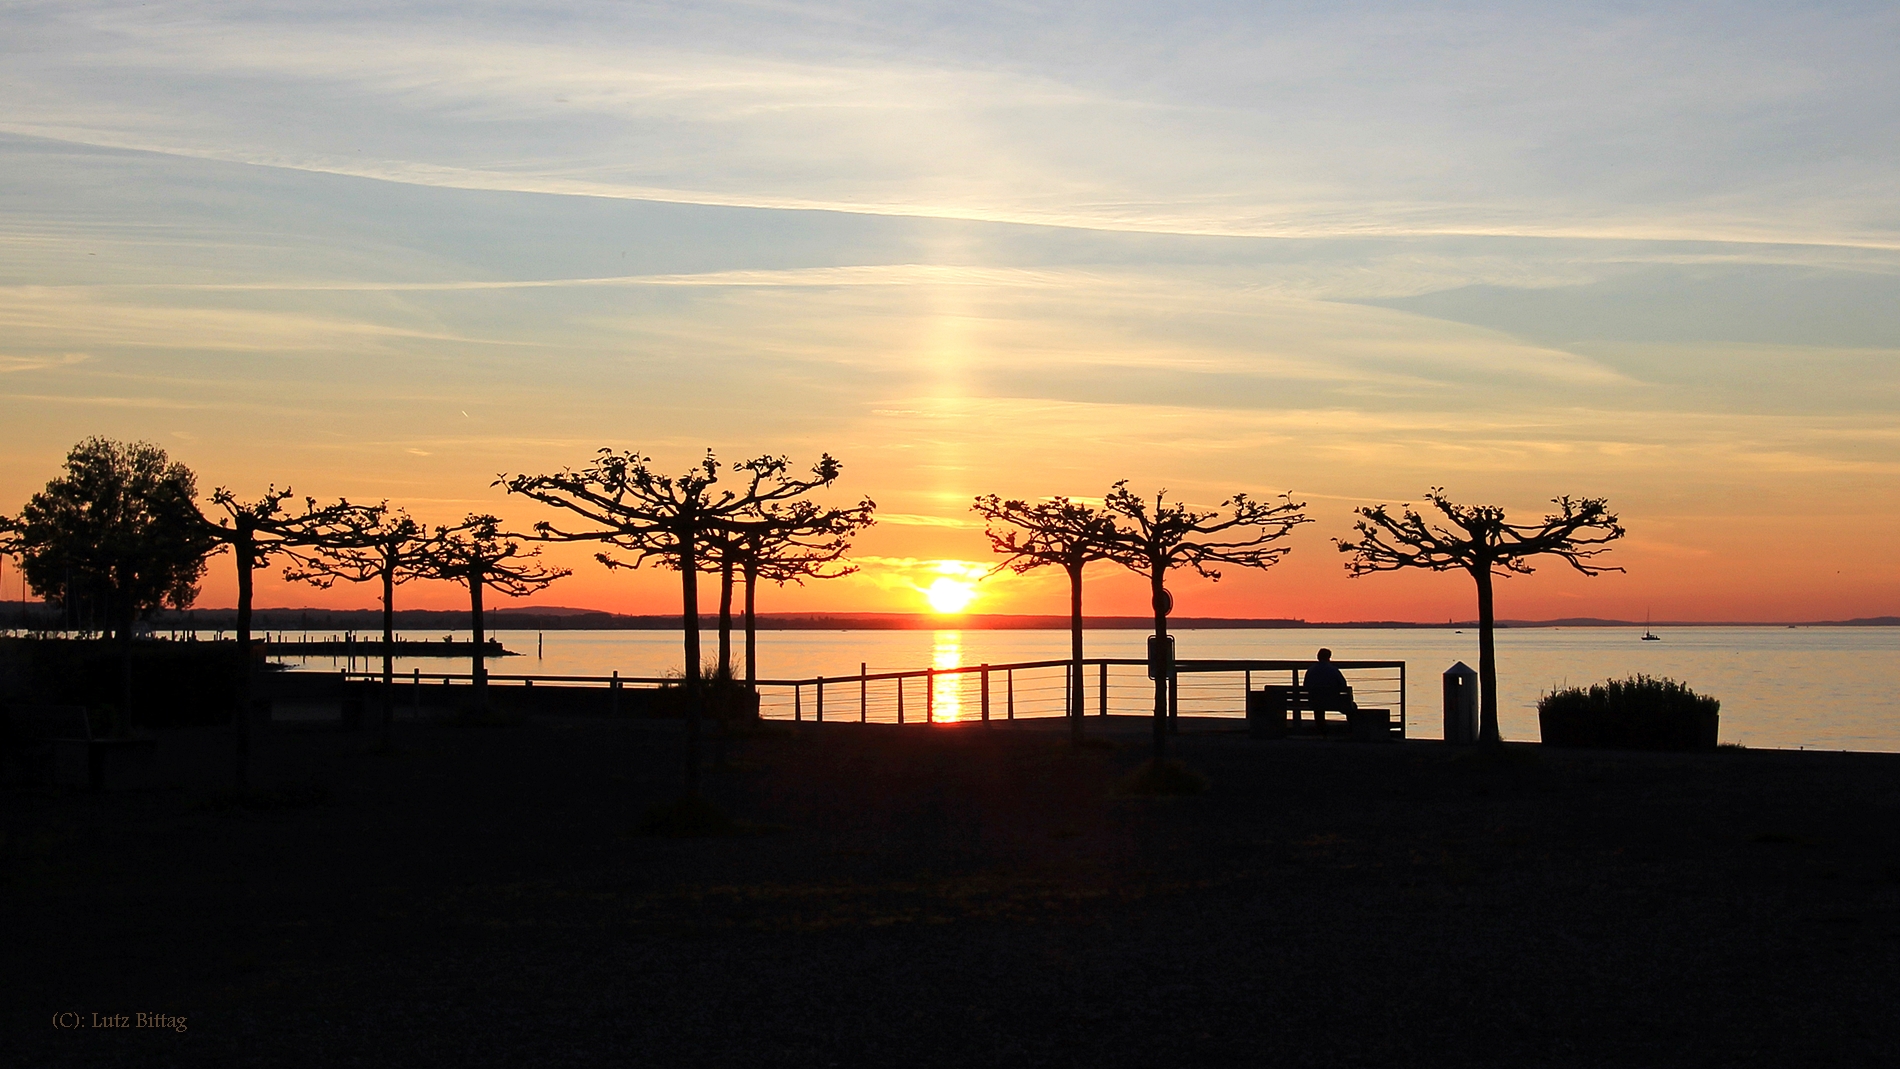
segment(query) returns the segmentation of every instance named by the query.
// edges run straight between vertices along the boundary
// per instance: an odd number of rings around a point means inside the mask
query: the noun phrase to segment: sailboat
[[[1641,638],[1644,641],[1661,641],[1660,636],[1655,635],[1650,627],[1650,615],[1646,610],[1645,631]]]

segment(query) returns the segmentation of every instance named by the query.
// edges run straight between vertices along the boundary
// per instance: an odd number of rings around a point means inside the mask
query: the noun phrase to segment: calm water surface
[[[1900,751],[1900,628],[1709,628],[1660,628],[1661,642],[1641,642],[1637,630],[1612,628],[1510,629],[1498,632],[1502,729],[1508,739],[1536,739],[1535,701],[1549,689],[1638,673],[1673,678],[1722,701],[1722,741],[1769,747]],[[1066,658],[1069,634],[1059,631],[761,631],[759,675],[765,678],[855,677],[863,663],[872,672]],[[1417,738],[1442,736],[1439,675],[1455,661],[1477,664],[1477,633],[1435,629],[1301,629],[1180,631],[1177,641],[1181,658],[1305,659],[1323,645],[1341,659],[1407,661],[1408,732]],[[678,633],[650,631],[495,631],[506,647],[524,655],[490,662],[494,674],[660,676],[683,664]],[[1054,715],[1061,711],[1063,684],[1060,670],[991,675],[993,716],[1012,703],[1020,715]],[[1242,680],[1235,676],[1183,679],[1183,713],[1242,716]],[[980,708],[980,677],[939,678],[933,698],[936,719],[972,718]],[[1110,677],[1110,711],[1130,714],[1150,707],[1152,692],[1140,668],[1115,669]],[[1144,657],[1144,632],[1099,631],[1087,636],[1089,657]],[[1363,704],[1398,702],[1396,673],[1367,673],[1354,683]],[[855,678],[827,686],[827,718],[856,718],[861,698]],[[896,688],[874,683],[863,696],[867,715],[874,720],[896,719]],[[401,660],[400,672],[467,671],[465,663],[431,659]],[[907,718],[920,720],[925,699],[920,681],[910,681],[904,697]],[[793,699],[788,689],[773,688],[766,696],[768,714],[790,714]],[[1086,685],[1089,712],[1099,709],[1099,678],[1092,668]],[[344,666],[325,656],[292,664],[313,671]],[[813,715],[811,687],[798,695],[802,714]],[[709,632],[701,640],[708,660],[717,648]],[[404,637],[441,638],[439,632],[407,632]]]

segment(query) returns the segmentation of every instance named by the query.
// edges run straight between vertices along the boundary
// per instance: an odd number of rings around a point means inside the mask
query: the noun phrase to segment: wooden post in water
[[[990,719],[990,671],[987,663],[981,666],[981,718],[984,723],[988,723]]]
[[[934,690],[935,668],[926,669],[926,679],[927,683],[926,694],[926,724],[934,724]]]
[[[867,696],[867,664],[861,661],[860,680],[860,723],[867,722],[868,701]]]

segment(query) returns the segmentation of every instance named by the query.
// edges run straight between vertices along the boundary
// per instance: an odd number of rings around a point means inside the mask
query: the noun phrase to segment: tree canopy
[[[187,608],[195,601],[207,554],[214,548],[198,521],[195,475],[185,465],[170,460],[162,448],[147,442],[124,443],[94,436],[77,444],[67,455],[64,473],[33,496],[12,524],[10,543],[30,587],[73,613],[90,606],[125,635],[139,616],[159,607]]]
[[[1345,566],[1354,578],[1380,572],[1412,568],[1434,571],[1463,570],[1472,576],[1477,587],[1480,641],[1481,744],[1494,745],[1502,742],[1498,718],[1493,577],[1533,574],[1532,557],[1554,555],[1588,577],[1623,569],[1591,563],[1625,532],[1604,499],[1560,497],[1552,501],[1558,508],[1535,523],[1511,524],[1500,506],[1456,504],[1440,487],[1433,487],[1424,497],[1442,518],[1430,518],[1407,504],[1396,517],[1385,504],[1357,508],[1356,538],[1336,540],[1337,549],[1352,556]]]

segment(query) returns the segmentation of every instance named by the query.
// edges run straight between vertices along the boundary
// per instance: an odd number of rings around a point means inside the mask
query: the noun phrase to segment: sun
[[[922,591],[934,612],[941,614],[954,614],[962,612],[978,594],[973,583],[946,576],[938,578]]]

